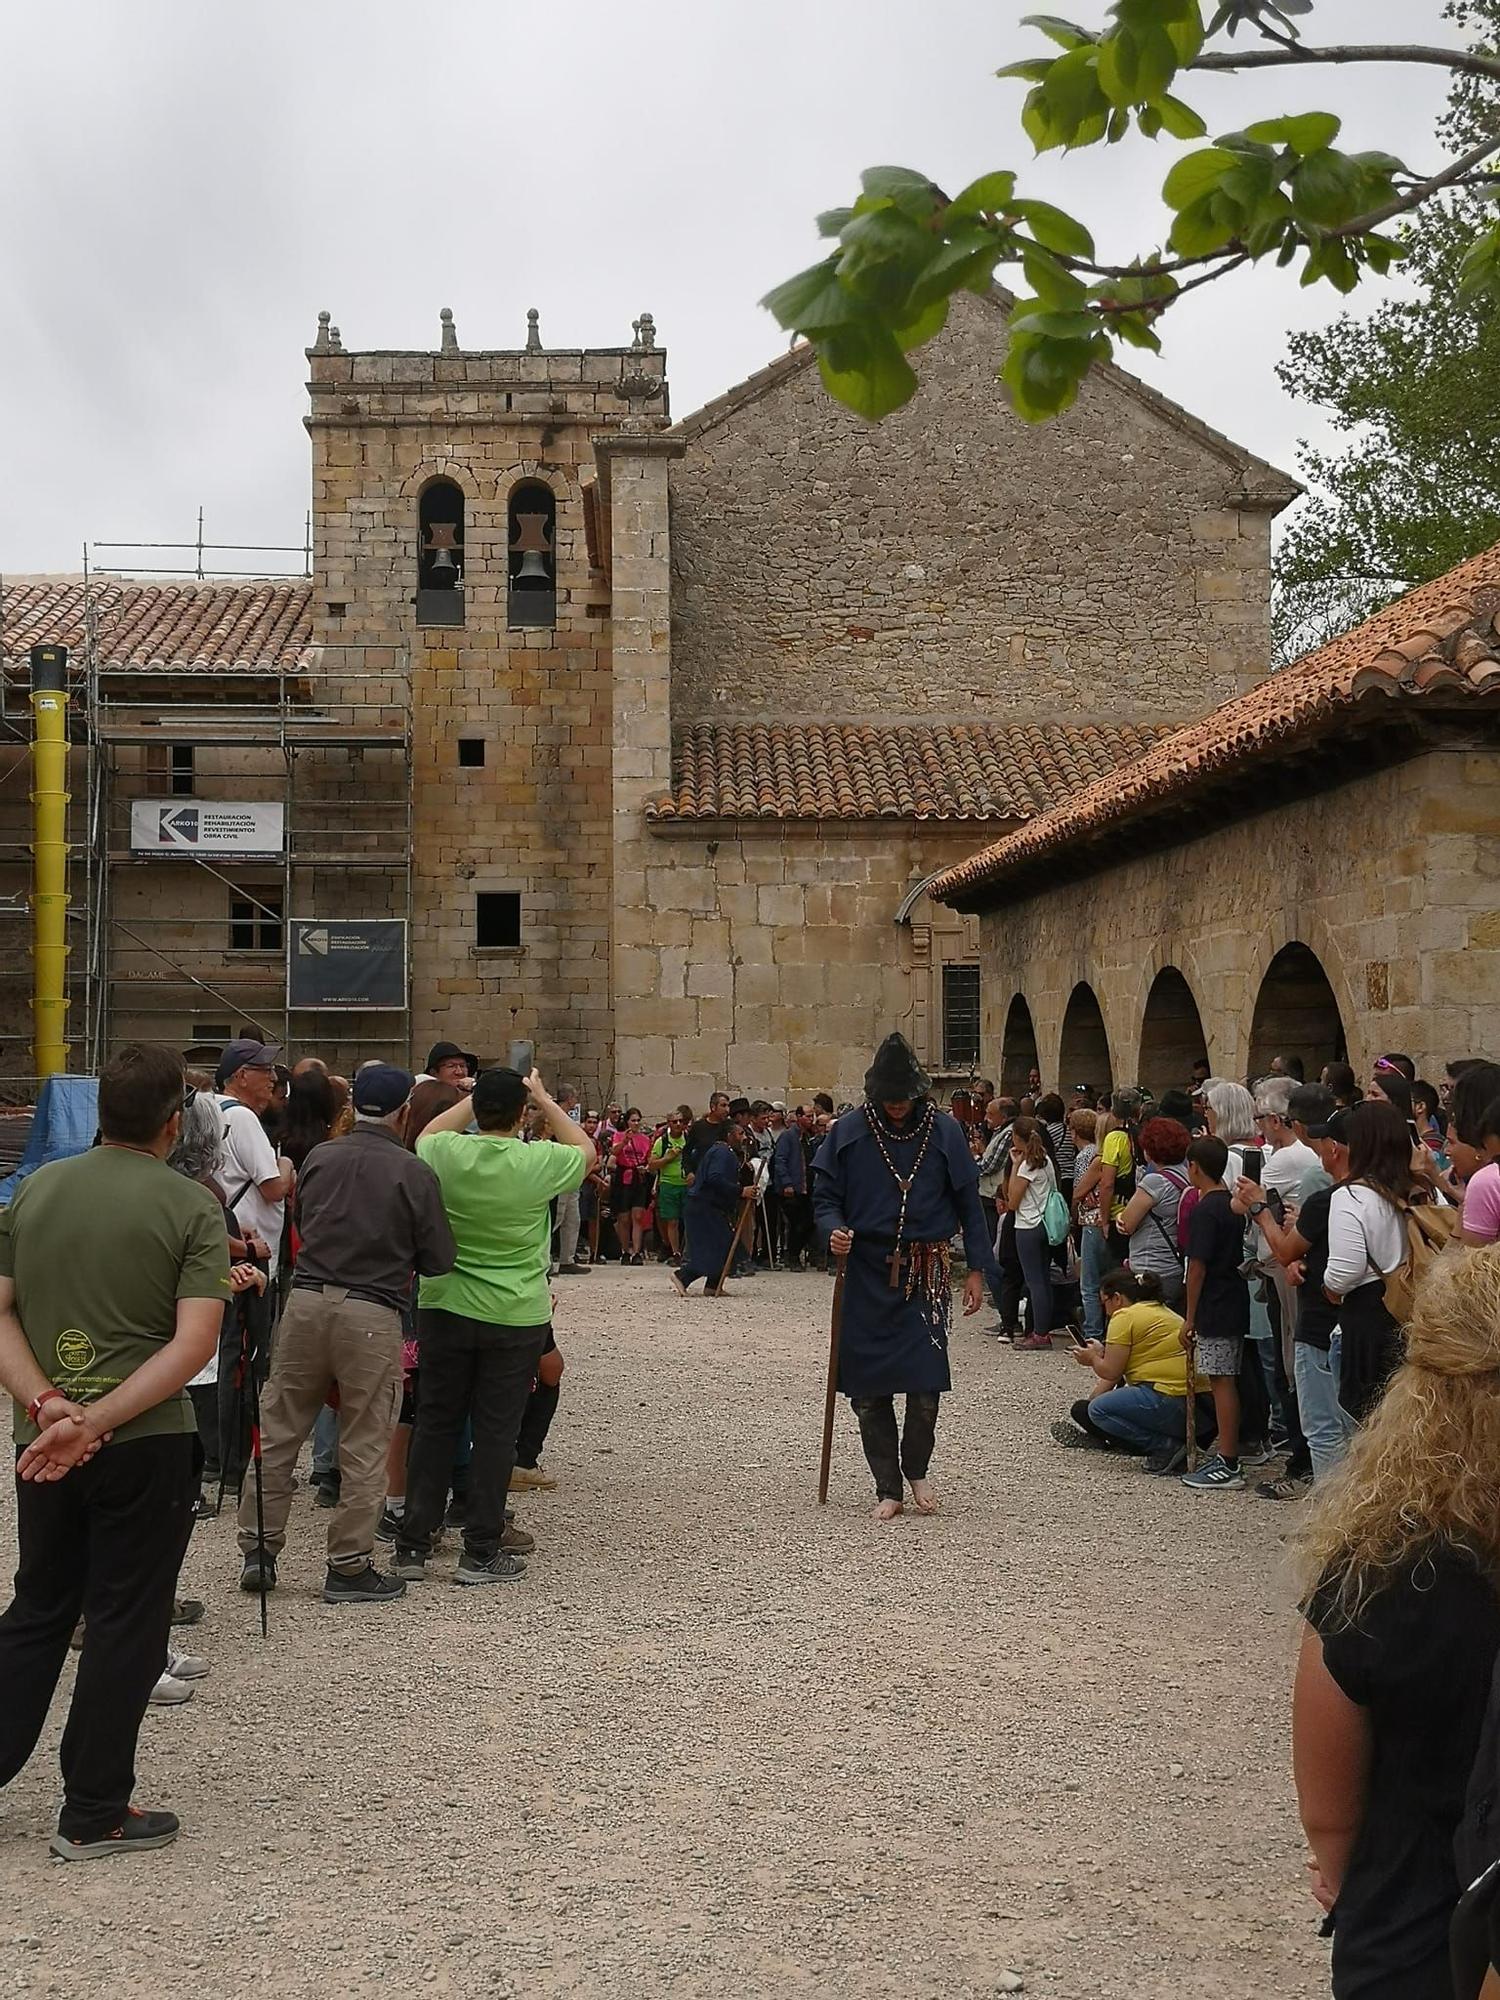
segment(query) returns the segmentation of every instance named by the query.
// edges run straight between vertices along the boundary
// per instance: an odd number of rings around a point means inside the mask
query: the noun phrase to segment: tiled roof
[[[1105,777],[937,878],[931,892],[941,900],[961,900],[1142,818],[1215,782],[1271,766],[1277,757],[1333,734],[1345,736],[1354,720],[1401,721],[1416,706],[1425,712],[1482,703],[1491,715],[1500,710],[1500,548],[1499,543],[1430,583],[1419,586],[1354,629],[1164,740],[1124,771]]]
[[[97,577],[87,588],[93,598],[100,671],[207,675],[263,673],[300,667],[311,645],[311,584],[305,581],[189,582],[160,583]],[[56,642],[81,650],[85,639],[86,585],[80,576],[7,579],[0,597],[0,643],[7,668],[21,670],[32,643]]]
[[[1095,778],[1146,754],[1167,731],[1162,726],[1123,724],[980,725],[976,724],[875,726],[742,722],[696,725],[681,733],[674,745],[674,789],[647,804],[647,818],[658,823],[730,818],[987,820],[1027,818],[1068,797]]]

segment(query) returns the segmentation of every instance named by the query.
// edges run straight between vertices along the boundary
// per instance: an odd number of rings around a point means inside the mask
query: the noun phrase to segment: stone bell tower
[[[611,1085],[612,744],[612,581],[607,512],[594,441],[660,433],[668,417],[665,361],[650,314],[642,314],[627,347],[547,350],[533,308],[523,347],[467,350],[446,308],[437,351],[347,351],[325,312],[309,355],[313,470],[314,638],[355,672],[411,674],[413,725],[412,864],[413,1055],[439,1037],[503,1061],[512,1035],[534,1039],[548,1080],[571,1081],[596,1102]]]

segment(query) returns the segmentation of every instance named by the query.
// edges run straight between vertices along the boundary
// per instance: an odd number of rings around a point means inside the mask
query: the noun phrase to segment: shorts
[[[685,1201],[686,1189],[682,1184],[673,1184],[662,1181],[657,1184],[657,1218],[663,1222],[681,1220]]]
[[[1217,1377],[1235,1377],[1239,1374],[1243,1353],[1244,1337],[1239,1335],[1223,1336],[1208,1336],[1199,1334],[1196,1341],[1196,1367],[1200,1376]]]

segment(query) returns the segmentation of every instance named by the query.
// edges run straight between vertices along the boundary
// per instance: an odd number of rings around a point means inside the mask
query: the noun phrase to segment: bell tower
[[[436,351],[348,351],[325,311],[309,356],[313,472],[314,638],[364,673],[411,673],[413,728],[411,952],[414,1056],[439,1036],[503,1061],[512,1035],[534,1039],[546,1073],[596,1098],[610,1086],[612,584],[608,529],[594,441],[663,430],[669,417],[665,361],[649,312],[633,322],[633,339],[620,347],[547,350],[537,309],[528,311],[524,346],[467,350],[446,307]]]

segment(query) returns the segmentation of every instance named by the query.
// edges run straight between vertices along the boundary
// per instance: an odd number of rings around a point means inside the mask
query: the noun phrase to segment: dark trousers
[[[875,1480],[878,1499],[901,1501],[904,1492],[903,1477],[913,1480],[925,1478],[932,1458],[940,1397],[937,1392],[908,1392],[905,1401],[905,1419],[899,1438],[892,1395],[850,1398],[859,1423],[863,1450]]]
[[[515,1463],[532,1470],[537,1466],[549,1430],[560,1401],[560,1385],[548,1385],[537,1379],[533,1386],[524,1411],[516,1444]],[[555,1350],[556,1343],[549,1330],[543,1349],[544,1353]]]
[[[420,1392],[408,1466],[407,1496],[400,1547],[425,1553],[442,1522],[454,1459],[466,1419],[473,1424],[473,1451],[469,1469],[464,1546],[469,1554],[486,1561],[497,1552],[504,1529],[504,1510],[521,1424],[551,1325],[522,1328],[503,1326],[438,1309],[421,1309],[417,1317],[420,1349]]]
[[[220,1474],[220,1427],[217,1382],[189,1387],[188,1391],[194,1414],[204,1458],[202,1481],[205,1492],[217,1487]]]
[[[1025,1280],[1016,1243],[1014,1212],[1004,1211],[1000,1224],[997,1255],[999,1274],[999,1288],[993,1290],[993,1298],[1002,1330],[1012,1334],[1018,1329],[1020,1321],[1020,1302],[1025,1289]]]
[[[121,1825],[134,1789],[136,1743],[151,1689],[165,1668],[176,1581],[191,1531],[202,1456],[196,1436],[178,1434],[113,1443],[54,1483],[16,1481],[19,1560],[13,1601],[0,1622],[0,1786],[8,1783],[28,1762],[40,1737],[80,1613],[85,1617],[84,1640],[60,1755],[65,1790],[59,1830],[70,1839],[93,1839]]]
[[[218,1363],[219,1462],[224,1489],[238,1495],[249,1459],[252,1400],[248,1384],[240,1380],[242,1353],[253,1369],[256,1394],[264,1387],[270,1364],[271,1340],[277,1308],[270,1286],[264,1299],[255,1290],[241,1294],[227,1307],[220,1336]]]
[[[811,1197],[806,1194],[795,1194],[790,1197],[782,1195],[780,1199],[783,1222],[783,1260],[789,1268],[799,1268],[803,1258],[811,1249],[814,1238],[814,1226]]]

